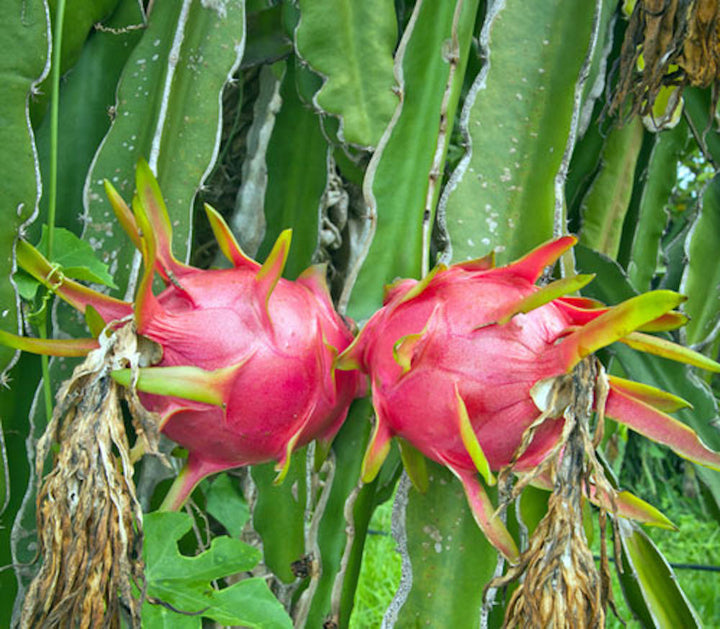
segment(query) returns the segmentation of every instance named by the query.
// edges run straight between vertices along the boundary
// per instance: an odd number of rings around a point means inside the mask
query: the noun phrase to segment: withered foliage
[[[604,628],[607,604],[613,605],[609,565],[604,534],[601,540],[601,565],[598,571],[584,532],[582,510],[584,501],[590,492],[603,497],[600,523],[603,534],[607,511],[615,512],[615,495],[594,452],[603,428],[603,411],[607,393],[602,367],[591,357],[579,363],[572,373],[554,380],[547,410],[526,432],[516,460],[529,445],[533,431],[547,419],[562,414],[565,420],[563,436],[555,450],[535,472],[521,479],[511,491],[507,491],[508,499],[513,500],[532,479],[544,474],[550,474],[554,481],[554,488],[548,502],[548,511],[536,528],[517,565],[511,566],[505,575],[492,581],[487,588],[499,588],[522,577],[506,608],[504,627],[551,628]],[[595,404],[600,410],[594,439],[590,432],[590,422]],[[500,475],[501,492],[509,486],[510,470],[510,465]]]
[[[132,477],[133,469],[120,401],[125,398],[130,408],[136,432],[148,451],[155,451],[158,436],[156,419],[143,409],[135,393],[116,385],[109,372],[120,367],[137,366],[138,356],[134,325],[128,325],[100,336],[101,347],[90,354],[58,392],[55,410],[44,434],[38,443],[36,465],[39,486],[37,494],[37,523],[42,565],[27,592],[22,609],[21,628],[68,627],[117,628],[123,613],[130,626],[139,627],[143,580],[142,541],[142,512],[136,497]],[[52,462],[52,470],[43,478],[44,463],[54,445],[58,444]],[[140,594],[133,593],[133,584]]]
[[[713,86],[713,112],[717,103],[718,87],[720,76],[720,9],[718,0],[637,0],[630,18],[621,50],[618,79],[610,107],[610,113],[618,112],[630,116],[636,114],[652,116],[653,106],[663,86],[679,86],[672,107],[678,107],[681,90],[687,85],[704,88]],[[624,105],[629,102],[629,109],[625,112]],[[666,112],[666,118],[670,117],[671,112]]]

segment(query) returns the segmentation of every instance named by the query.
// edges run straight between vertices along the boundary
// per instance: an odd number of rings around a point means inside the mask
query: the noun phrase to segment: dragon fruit
[[[588,299],[562,296],[579,289],[593,278],[581,275],[555,281],[541,288],[535,284],[545,268],[576,243],[575,237],[567,236],[543,245],[510,265],[496,268],[492,257],[435,269],[421,281],[401,280],[388,288],[384,307],[369,320],[353,344],[339,357],[340,368],[361,369],[369,375],[376,418],[373,435],[362,465],[365,482],[374,478],[389,450],[389,439],[398,436],[405,466],[416,484],[422,485],[420,453],[449,468],[463,484],[474,517],[491,542],[511,560],[518,560],[517,546],[495,512],[477,472],[491,485],[496,481],[493,472],[511,466],[515,473],[534,471],[557,448],[564,428],[563,409],[552,409],[551,387],[596,350],[619,340],[635,348],[717,371],[720,365],[692,351],[652,335],[635,332],[667,330],[683,324],[686,318],[673,310],[684,298],[672,291],[656,291],[638,296],[610,309]],[[665,413],[682,405],[681,399],[645,385],[610,376],[604,411],[609,416],[653,440],[669,446],[681,456],[720,470],[720,455],[707,448],[690,428]],[[533,437],[529,443],[522,443],[525,435]]]
[[[286,473],[292,451],[315,439],[328,445],[346,416],[350,402],[365,391],[364,378],[356,372],[335,372],[334,359],[354,339],[350,329],[334,310],[325,283],[325,269],[321,266],[310,267],[295,282],[281,278],[290,243],[290,231],[282,232],[263,266],[244,255],[220,215],[207,205],[206,212],[221,249],[234,265],[231,269],[201,270],[178,262],[171,252],[172,233],[169,218],[157,183],[147,163],[139,163],[136,174],[137,194],[131,211],[108,182],[105,187],[120,222],[143,254],[145,269],[134,305],[105,296],[70,280],[58,277],[55,269],[39,253],[23,242],[18,249],[18,260],[25,269],[80,311],[96,310],[105,323],[131,321],[141,339],[148,339],[157,356],[143,359],[153,366],[115,371],[113,375],[121,384],[136,386],[147,409],[160,414],[162,432],[188,450],[188,460],[164,505],[177,509],[200,480],[211,473],[248,464],[278,461],[279,479]],[[19,348],[48,353],[83,354],[98,343],[79,341],[26,342]],[[151,289],[156,271],[168,285],[157,297]]]

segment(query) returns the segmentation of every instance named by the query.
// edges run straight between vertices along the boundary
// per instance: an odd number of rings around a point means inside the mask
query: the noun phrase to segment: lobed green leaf
[[[100,284],[113,288],[117,288],[109,271],[107,265],[98,259],[91,245],[86,241],[80,239],[71,232],[61,228],[55,228],[53,255],[53,263],[59,265],[64,275],[70,278],[87,282]],[[47,250],[48,229],[46,225],[42,225],[42,236],[37,248],[41,253],[46,254]]]
[[[324,78],[324,83],[312,100],[323,111],[340,116],[341,122],[339,135],[345,142],[367,148],[376,147],[398,103],[398,98],[394,91],[393,58],[397,37],[397,21],[393,3],[385,0],[299,0],[300,20],[295,31],[296,46],[299,56]]]
[[[150,621],[161,621],[165,627],[172,617],[165,613],[153,614],[150,601],[154,599],[171,605],[174,609],[195,614],[197,623],[186,626],[201,627],[201,617],[207,617],[226,625],[239,625],[263,629],[292,627],[292,622],[263,579],[259,578],[244,579],[226,588],[218,590],[211,585],[211,581],[252,569],[261,558],[258,550],[238,540],[223,536],[214,539],[209,549],[193,557],[181,555],[178,548],[178,540],[192,528],[191,517],[185,513],[169,512],[153,512],[144,517],[145,544],[144,548],[146,591],[148,598],[143,607],[143,626],[154,628]]]
[[[206,493],[207,498],[206,507],[207,512],[221,523],[232,537],[240,538],[245,524],[250,517],[248,505],[233,483],[231,477],[226,473],[222,473],[215,476],[212,480],[209,488]]]

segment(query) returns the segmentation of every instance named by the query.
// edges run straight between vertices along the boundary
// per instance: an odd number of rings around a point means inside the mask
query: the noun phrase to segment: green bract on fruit
[[[162,431],[190,452],[187,465],[167,504],[177,508],[200,479],[211,473],[243,465],[278,460],[282,478],[293,450],[315,439],[329,442],[338,430],[354,397],[364,392],[364,379],[356,372],[335,372],[334,359],[353,339],[350,329],[334,310],[325,283],[325,267],[311,267],[294,282],[281,278],[290,243],[290,231],[282,232],[263,266],[244,255],[220,215],[206,205],[207,215],[224,254],[234,263],[231,269],[201,270],[178,262],[171,252],[171,225],[159,188],[146,162],[137,167],[137,189],[132,213],[109,183],[105,186],[119,220],[143,255],[145,268],[134,305],[113,299],[59,276],[48,261],[24,242],[18,248],[18,259],[24,268],[79,310],[94,309],[106,324],[131,320],[140,336],[154,342],[160,350],[151,367],[116,371],[113,375],[122,384],[139,388],[145,407],[160,414]],[[95,342],[47,342],[45,349],[26,341],[14,343],[22,349],[51,353],[86,352]],[[156,271],[168,286],[156,297],[151,290]]]
[[[551,393],[557,380],[564,377],[585,357],[617,340],[638,349],[718,371],[720,364],[663,339],[636,330],[666,330],[684,324],[684,316],[672,311],[684,298],[670,291],[653,291],[608,309],[591,300],[562,296],[587,284],[593,276],[574,276],[539,287],[535,285],[543,270],[576,242],[570,235],[545,244],[509,266],[495,268],[492,257],[434,269],[423,281],[402,280],[389,287],[384,306],[369,321],[351,347],[340,358],[340,367],[364,370],[370,377],[376,420],[373,437],[365,457],[363,472],[365,481],[374,477],[387,453],[391,437],[398,436],[408,469],[413,477],[413,450],[404,446],[408,443],[430,458],[448,467],[462,482],[475,517],[491,541],[510,558],[517,558],[516,545],[498,518],[478,478],[478,471],[489,484],[494,482],[493,472],[510,465],[515,472],[534,471],[556,447],[563,431],[563,408],[554,408]],[[684,404],[679,398],[645,385],[610,376],[604,413],[638,432],[703,465],[720,469],[720,455],[708,449],[690,428],[665,413]],[[533,427],[532,440],[521,448],[524,435],[540,416],[544,420]]]

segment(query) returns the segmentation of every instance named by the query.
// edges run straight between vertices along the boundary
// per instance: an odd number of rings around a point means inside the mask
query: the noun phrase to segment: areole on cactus
[[[568,235],[543,245],[512,264],[496,268],[492,257],[436,268],[421,281],[400,280],[388,288],[384,306],[368,322],[354,342],[339,358],[340,368],[364,370],[370,378],[377,423],[363,463],[363,479],[373,479],[387,454],[391,437],[398,437],[406,468],[416,485],[423,486],[423,460],[416,451],[448,467],[463,484],[473,515],[491,542],[511,560],[519,558],[516,544],[498,517],[479,476],[488,484],[495,484],[494,472],[510,466],[517,473],[533,472],[549,455],[557,453],[564,425],[562,405],[553,396],[560,382],[578,363],[599,349],[618,341],[640,350],[718,372],[720,365],[693,351],[656,336],[639,332],[677,329],[687,319],[673,310],[684,298],[671,291],[652,291],[608,309],[589,299],[562,296],[587,284],[593,276],[574,276],[539,287],[535,283],[546,268],[577,242]],[[600,411],[688,459],[720,470],[720,455],[707,448],[690,428],[666,413],[686,405],[680,398],[646,385],[610,376],[607,396]],[[631,517],[649,513],[650,507],[630,498],[617,501],[620,513]],[[597,490],[590,498],[602,502]],[[537,478],[538,483],[547,485],[547,479]]]
[[[131,365],[112,374],[122,385],[138,387],[145,407],[159,414],[161,431],[188,450],[188,462],[164,502],[167,508],[178,508],[200,480],[211,473],[245,465],[277,460],[280,480],[287,470],[292,451],[317,438],[327,447],[345,418],[351,401],[365,390],[364,380],[357,372],[335,371],[334,358],[352,342],[352,333],[333,307],[325,283],[324,266],[311,267],[294,282],[281,278],[290,245],[290,230],[282,232],[263,266],[244,255],[221,216],[206,204],[205,208],[220,248],[233,264],[233,268],[202,270],[180,263],[173,255],[171,226],[158,184],[146,162],[139,162],[136,173],[137,191],[130,210],[108,181],[105,188],[119,220],[143,256],[145,268],[134,304],[116,300],[65,278],[28,243],[18,243],[18,264],[78,310],[103,318],[96,328],[133,324],[140,338],[152,340],[150,355],[138,357],[143,366]],[[3,335],[0,341],[27,351],[52,354],[83,355],[98,345],[96,340],[43,341]],[[156,271],[168,285],[157,297],[151,289]]]

